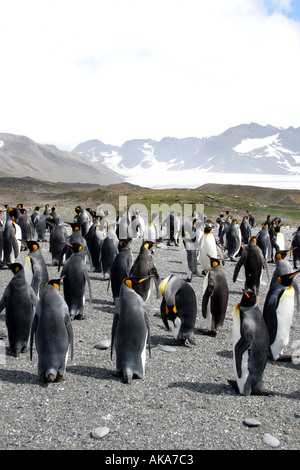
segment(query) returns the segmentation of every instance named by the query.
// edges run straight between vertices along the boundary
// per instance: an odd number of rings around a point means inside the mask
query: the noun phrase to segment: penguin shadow
[[[38,378],[36,374],[25,371],[20,371],[12,369],[10,370],[4,369],[0,369],[0,381],[13,383],[14,384],[22,384],[29,383],[37,385],[41,385],[41,382],[38,381]]]
[[[183,344],[182,342],[175,339],[175,338],[165,336],[155,335],[154,335],[150,337],[151,343],[151,349],[155,348],[159,346],[163,346],[182,347],[189,348],[193,347],[193,345],[188,343],[188,341],[187,341]],[[161,327],[162,330],[165,327]]]
[[[235,395],[236,393],[234,389],[229,384],[219,383],[219,384],[208,382],[201,383],[199,382],[171,382],[168,386],[168,388],[182,388],[189,391],[203,394],[212,395]]]
[[[90,377],[101,380],[110,380],[114,379],[114,374],[113,370],[109,370],[105,368],[91,366],[83,365],[70,365],[72,366],[67,366],[67,370],[66,368],[67,373],[69,373],[77,375],[86,377]]]
[[[92,305],[96,306],[96,305],[100,306],[101,310],[102,311],[107,313],[114,314],[115,310],[115,305],[114,301],[109,301],[101,299],[93,299],[92,301]]]

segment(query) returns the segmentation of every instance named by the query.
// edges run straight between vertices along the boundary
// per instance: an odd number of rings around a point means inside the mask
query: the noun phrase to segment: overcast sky
[[[271,124],[280,127],[300,127],[300,1],[277,0],[14,0],[2,0],[0,20],[0,84],[1,90],[0,131],[26,136],[38,142],[66,144],[73,148],[79,143],[96,138],[107,144],[121,145],[127,140],[138,138],[159,140],[166,136],[180,138],[218,135],[230,127],[243,123],[256,122],[263,125]]]

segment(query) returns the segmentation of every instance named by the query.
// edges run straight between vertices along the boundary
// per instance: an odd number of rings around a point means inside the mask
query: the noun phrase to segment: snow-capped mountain
[[[139,139],[126,141],[121,147],[105,144],[98,140],[91,140],[80,144],[72,151],[91,161],[101,163],[125,177],[152,169],[168,171],[199,170],[212,173],[227,173],[289,175],[300,175],[300,128],[293,128],[283,129],[272,126],[262,126],[258,124],[250,123],[230,128],[220,135],[206,138],[197,138],[193,137],[181,139],[166,137],[158,142],[151,139]]]

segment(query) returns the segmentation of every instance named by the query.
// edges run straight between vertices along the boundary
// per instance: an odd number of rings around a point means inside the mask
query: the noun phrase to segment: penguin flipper
[[[111,335],[111,361],[113,356],[114,339],[116,330],[119,317],[117,312],[116,310],[114,316],[113,321]]]
[[[214,291],[214,283],[212,279],[209,279],[208,282],[205,292],[203,296],[202,303],[202,314],[203,318],[206,318],[207,316],[207,308],[209,300],[212,295]]]
[[[150,333],[150,325],[149,320],[146,309],[144,312],[144,317],[147,328],[148,334],[147,340],[149,349],[149,356],[151,359],[151,343],[150,338],[151,340]]]
[[[238,376],[240,379],[242,375],[241,364],[242,366],[242,358],[243,354],[251,345],[253,341],[253,333],[249,330],[244,330],[240,339],[240,340],[236,343],[235,348],[236,368]]]
[[[74,344],[73,337],[73,331],[71,319],[68,311],[67,310],[65,317],[65,323],[68,334],[69,346],[70,344],[71,352],[71,359],[73,359],[73,342]]]
[[[244,263],[244,259],[243,254],[239,259],[235,267],[233,275],[233,282],[235,283],[237,279],[239,272],[241,268]]]
[[[37,328],[38,322],[38,317],[39,316],[35,315],[32,322],[30,338],[30,359],[32,362],[32,358],[33,342],[35,333]]]

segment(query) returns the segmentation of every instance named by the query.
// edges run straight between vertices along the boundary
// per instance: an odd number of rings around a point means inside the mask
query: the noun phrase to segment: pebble
[[[110,431],[108,427],[96,427],[91,433],[91,437],[98,439],[102,438],[110,432],[108,431]]]
[[[166,352],[175,352],[176,350],[177,349],[171,346],[165,345],[159,345],[161,350],[165,351]]]
[[[261,425],[260,421],[254,418],[249,417],[251,418],[247,418],[244,420],[244,424],[250,427],[254,427],[259,426]]]
[[[269,446],[270,447],[274,447],[272,448],[278,447],[280,443],[278,439],[270,434],[269,433],[265,433],[263,437],[263,443]]]
[[[101,340],[94,345],[94,348],[102,350],[104,350],[108,349],[111,345],[111,340],[109,339],[105,339]]]

